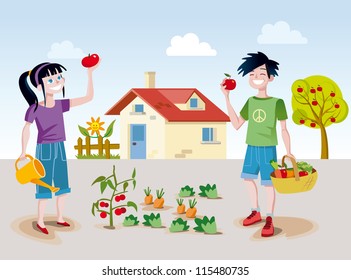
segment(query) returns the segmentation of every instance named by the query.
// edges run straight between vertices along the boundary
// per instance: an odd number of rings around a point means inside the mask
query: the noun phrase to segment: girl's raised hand
[[[100,57],[98,62],[95,66],[88,68],[87,69],[89,73],[91,73],[96,69],[98,68],[101,62],[101,57]]]

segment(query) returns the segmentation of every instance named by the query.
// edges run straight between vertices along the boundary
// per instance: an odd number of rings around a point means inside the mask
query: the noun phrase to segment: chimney
[[[145,87],[148,88],[155,88],[155,78],[156,72],[145,72]]]

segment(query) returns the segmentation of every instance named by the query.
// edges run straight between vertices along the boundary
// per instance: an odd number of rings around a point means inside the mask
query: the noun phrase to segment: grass
[[[106,159],[106,154],[100,155],[96,154],[93,154],[89,155],[76,155],[76,158],[79,159]],[[120,159],[120,155],[119,154],[115,155],[111,154],[110,157],[110,159]]]

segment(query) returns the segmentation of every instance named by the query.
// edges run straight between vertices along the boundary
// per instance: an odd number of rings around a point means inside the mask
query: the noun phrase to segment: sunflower
[[[101,126],[106,122],[100,122],[100,117],[99,117],[95,120],[92,116],[91,118],[91,122],[85,122],[90,126],[86,129],[89,130],[91,130],[91,134],[92,136],[95,132],[98,135],[100,135],[100,130],[106,130]]]

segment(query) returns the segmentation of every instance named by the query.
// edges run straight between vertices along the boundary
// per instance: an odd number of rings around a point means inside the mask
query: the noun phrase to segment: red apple
[[[335,122],[336,120],[337,119],[333,117],[329,120],[332,122]]]
[[[302,91],[303,93],[303,88],[299,87],[298,89],[297,87],[297,92],[301,93]]]
[[[335,93],[333,92],[331,92],[330,95],[331,97],[335,97]]]
[[[315,126],[316,128],[316,123],[311,123],[310,126],[314,128]]]
[[[318,105],[318,101],[317,100],[313,100],[312,103],[313,106],[317,106]]]
[[[89,55],[83,58],[81,62],[84,67],[89,68],[90,68],[96,65],[99,61],[99,56],[96,54],[94,54],[90,55],[89,53]]]
[[[315,92],[316,94],[316,90],[313,88],[309,90],[311,91],[310,92],[314,94]]]
[[[300,122],[300,124],[304,124],[305,122],[305,120],[301,119]]]
[[[317,89],[317,91],[322,91],[322,87],[320,86],[318,86]]]
[[[233,79],[231,79],[231,75],[225,73],[225,76],[229,77],[227,78],[226,78],[223,84],[224,87],[225,85],[225,89],[230,90],[234,90],[236,87],[236,81]]]
[[[338,108],[341,106],[339,104],[334,104],[336,105],[333,107]]]

